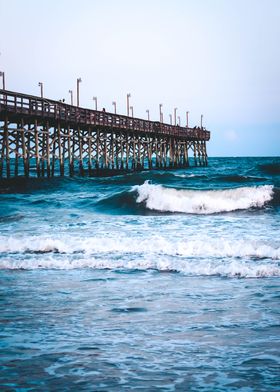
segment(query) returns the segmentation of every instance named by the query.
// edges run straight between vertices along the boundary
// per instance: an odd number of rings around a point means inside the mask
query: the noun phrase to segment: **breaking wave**
[[[103,270],[127,270],[131,271],[140,270],[144,271],[153,270],[160,272],[176,272],[181,273],[187,276],[213,276],[247,278],[259,278],[280,277],[280,267],[277,265],[268,264],[264,262],[256,263],[233,259],[229,259],[219,263],[217,260],[181,260],[178,264],[169,259],[163,258],[156,260],[151,259],[137,260],[133,260],[127,261],[121,258],[113,260],[106,260],[93,257],[89,258],[86,257],[78,259],[58,259],[48,256],[41,260],[37,259],[32,260],[28,259],[22,260],[5,260],[0,263],[0,269],[26,270],[43,269],[70,270],[87,268]]]
[[[73,239],[72,237],[66,236],[60,239],[41,236],[39,237],[33,236],[24,238],[0,236],[0,254],[7,253],[56,253],[67,254],[82,253],[89,254],[118,252],[142,254],[147,253],[189,257],[197,256],[218,257],[243,257],[280,259],[280,245],[274,246],[266,242],[262,242],[242,240],[212,239],[207,237],[200,239],[193,238],[184,240],[185,239],[170,240],[162,236],[156,235],[147,238],[131,237],[126,236],[118,238],[112,237],[102,237],[98,236],[94,237]]]
[[[152,184],[146,181],[143,185],[133,186],[133,191],[136,191],[138,195],[136,201],[138,203],[144,203],[147,209],[164,212],[174,212],[194,214],[210,214],[240,210],[244,210],[252,208],[261,208],[273,199],[273,186],[269,185],[219,190],[179,190]]]
[[[74,239],[69,237],[58,239],[34,236],[21,239],[16,237],[0,238],[0,269],[30,269],[45,268],[64,269],[85,268],[108,269],[139,269],[143,270],[152,269],[163,271],[175,271],[190,275],[212,275],[250,277],[257,277],[280,276],[280,245],[273,244],[266,242],[256,241],[213,239],[182,239],[176,240],[158,236],[143,239],[126,237],[119,238],[95,237]]]

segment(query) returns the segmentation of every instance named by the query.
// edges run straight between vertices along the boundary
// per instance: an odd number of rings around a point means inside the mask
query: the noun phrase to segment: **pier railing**
[[[181,138],[189,140],[199,140],[208,141],[210,138],[210,132],[204,129],[198,127],[190,128],[182,127],[159,122],[146,120],[107,112],[83,108],[67,104],[62,102],[10,91],[4,90],[0,90],[0,120],[5,120],[5,114],[15,117],[20,116],[28,117],[32,116],[47,121],[51,124],[59,121],[63,124],[67,124],[70,126],[88,126],[118,130],[134,131],[147,134],[167,135]]]

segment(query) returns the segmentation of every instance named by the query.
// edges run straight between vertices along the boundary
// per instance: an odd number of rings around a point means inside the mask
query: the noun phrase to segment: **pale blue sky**
[[[45,95],[50,98],[70,100],[69,89],[76,91],[76,79],[81,76],[80,97],[80,106],[93,107],[92,96],[97,96],[100,108],[105,107],[107,111],[113,111],[112,101],[116,100],[118,113],[126,113],[126,94],[130,93],[135,117],[146,117],[146,109],[150,109],[151,119],[159,120],[159,103],[163,104],[164,120],[169,123],[169,116],[177,106],[182,123],[185,123],[186,111],[190,111],[190,125],[199,125],[200,113],[204,114],[204,124],[213,134],[207,150],[211,156],[265,155],[280,155],[280,0],[178,0],[44,0],[0,0],[1,29],[0,42],[0,70],[5,71],[7,89],[39,95],[38,81],[43,82]]]

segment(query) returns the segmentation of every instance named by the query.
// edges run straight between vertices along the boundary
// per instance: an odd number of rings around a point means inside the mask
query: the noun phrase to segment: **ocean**
[[[108,177],[22,178],[0,181],[0,390],[7,391],[243,391],[280,391],[280,158],[251,158],[209,158],[209,166],[174,170],[145,171]]]

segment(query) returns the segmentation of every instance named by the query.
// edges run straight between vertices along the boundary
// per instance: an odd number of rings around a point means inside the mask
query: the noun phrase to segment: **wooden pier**
[[[148,169],[160,169],[181,168],[190,166],[189,152],[193,152],[193,161],[195,165],[207,165],[206,143],[210,138],[210,132],[199,127],[188,128],[111,113],[77,107],[61,102],[5,90],[0,90],[0,178],[5,178],[15,177],[20,175],[29,176],[47,177],[80,174],[97,175],[118,173],[122,171],[132,171]]]

